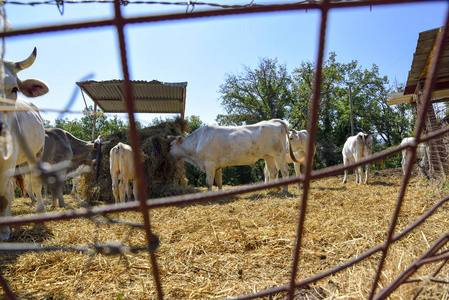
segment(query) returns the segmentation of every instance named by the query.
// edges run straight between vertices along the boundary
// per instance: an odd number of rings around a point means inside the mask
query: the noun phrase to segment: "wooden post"
[[[425,171],[427,176],[432,179],[438,179],[446,181],[446,171],[449,169],[446,167],[447,153],[442,137],[429,141],[427,149],[428,165]],[[438,54],[438,49],[436,41],[442,37],[442,31],[440,30],[437,35],[432,46],[432,48],[427,58],[426,63],[420,76],[415,92],[417,95],[418,100],[420,103],[423,91],[424,83],[428,75],[432,59]],[[430,101],[425,109],[426,116],[425,121],[424,133],[432,132],[440,128],[433,105]]]
[[[93,118],[92,131],[92,141],[95,141],[95,132],[96,118],[97,104],[95,101],[94,104]]]

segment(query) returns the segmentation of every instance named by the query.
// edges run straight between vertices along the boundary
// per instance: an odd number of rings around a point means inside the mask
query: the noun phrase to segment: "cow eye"
[[[19,90],[18,87],[14,87],[13,89],[12,87],[11,93],[16,94],[17,94]]]

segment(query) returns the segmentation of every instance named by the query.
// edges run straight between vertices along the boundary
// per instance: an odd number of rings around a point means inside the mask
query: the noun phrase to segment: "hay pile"
[[[239,196],[223,202],[154,209],[150,211],[152,227],[161,242],[156,254],[165,299],[201,299],[224,298],[251,293],[289,282],[290,273],[302,192],[290,185],[290,195],[271,191],[263,191]],[[349,176],[347,185],[341,184],[342,175],[313,181],[311,185],[297,279],[304,279],[344,263],[383,241],[394,209],[402,178],[401,169],[372,172],[370,185],[356,185],[353,173]],[[1,257],[3,273],[11,287],[23,299],[157,299],[149,255],[145,252],[108,256],[103,254],[89,255],[78,252],[53,252],[25,253]],[[114,242],[128,246],[145,245],[145,232],[122,224],[100,224],[87,219],[46,223],[44,230],[26,226],[13,228],[11,242],[42,242],[44,246],[62,245],[67,246]],[[447,231],[449,206],[445,204],[424,224],[391,247],[379,282],[383,288],[404,270],[432,244]],[[375,255],[369,259],[298,291],[296,299],[367,299],[380,255]],[[398,232],[412,223],[440,199],[448,195],[448,190],[435,190],[433,186],[425,185],[416,177],[409,185],[398,223]],[[447,291],[449,268],[446,264],[436,277],[441,283],[429,281],[403,284],[390,299],[411,299],[420,287],[425,287],[420,299],[443,299]],[[12,208],[13,214],[34,214],[34,209],[26,199],[16,199]],[[130,222],[142,222],[142,214],[129,212],[111,215],[107,217]],[[428,278],[441,263],[423,265],[415,278]],[[77,202],[65,195],[67,204],[77,208]],[[283,294],[271,299],[286,299]]]
[[[150,157],[144,162],[144,172],[148,198],[154,198],[181,194],[192,191],[186,185],[185,171],[182,162],[177,162],[168,154],[171,138],[166,138],[170,136],[183,135],[188,129],[188,122],[180,118],[176,118],[175,120],[162,123],[156,126],[144,128],[140,132],[140,144],[144,153]],[[88,204],[109,203],[113,203],[114,199],[111,187],[112,183],[110,175],[109,162],[109,151],[119,142],[130,144],[127,131],[121,131],[104,138],[111,143],[102,145],[98,181],[95,183],[95,176],[96,168],[94,164],[92,171],[92,177],[94,180],[83,189],[89,191],[89,195],[87,198]]]

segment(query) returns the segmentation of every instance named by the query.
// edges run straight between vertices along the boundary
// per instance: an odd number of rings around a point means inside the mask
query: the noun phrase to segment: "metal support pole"
[[[92,132],[92,141],[95,141],[95,134],[96,118],[97,104],[95,101],[94,106],[93,115]]]
[[[351,87],[351,83],[348,83],[349,89],[349,96],[350,112],[351,129],[351,136],[354,136],[354,129],[353,112],[352,96]]]

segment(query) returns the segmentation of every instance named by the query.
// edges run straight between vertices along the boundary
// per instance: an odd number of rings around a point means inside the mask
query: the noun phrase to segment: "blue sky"
[[[315,10],[282,13],[270,13],[137,25],[126,26],[128,56],[131,79],[138,80],[174,82],[187,81],[186,116],[197,115],[205,123],[214,125],[217,114],[224,113],[220,105],[218,87],[225,82],[226,74],[240,74],[244,65],[255,69],[261,57],[275,58],[290,71],[299,66],[302,61],[316,61],[320,12]],[[447,1],[429,1],[421,3],[366,7],[330,11],[325,52],[334,51],[338,61],[344,64],[356,59],[362,68],[370,70],[374,63],[379,67],[380,75],[386,75],[392,82],[406,83],[419,33],[442,26],[448,9]],[[19,73],[20,78],[38,78],[50,84],[50,93],[32,101],[43,110],[42,116],[53,124],[58,114],[44,111],[64,108],[77,87],[75,83],[88,74],[93,73],[93,80],[103,80],[122,79],[122,75],[115,28],[104,28],[32,35],[20,37],[7,38],[5,58],[11,60],[20,60],[26,58],[36,46],[38,50],[37,59],[33,66]],[[113,17],[113,4],[96,3],[92,4],[65,4],[62,17],[55,5],[5,5],[7,18],[15,30],[40,25],[54,25]],[[153,14],[164,12],[186,12],[185,6],[129,5],[123,8],[123,14],[129,16]],[[167,117],[162,114],[138,114],[137,119],[146,125],[157,117]],[[85,104],[79,92],[71,109],[80,112]],[[69,119],[80,118],[82,114],[65,114]],[[87,105],[93,105],[92,101],[86,96]],[[226,1],[227,5],[239,1]]]

